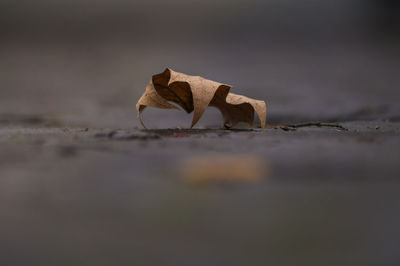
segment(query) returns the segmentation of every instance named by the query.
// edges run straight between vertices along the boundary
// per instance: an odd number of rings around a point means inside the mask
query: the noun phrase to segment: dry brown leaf
[[[177,107],[168,102],[173,102],[177,104],[188,113],[194,112],[191,128],[196,124],[203,114],[208,106],[212,106],[217,108],[222,112],[225,127],[230,127],[235,125],[239,122],[244,122],[252,125],[254,120],[254,112],[256,112],[261,122],[261,128],[264,129],[266,121],[266,105],[265,101],[253,99],[240,95],[229,93],[231,86],[203,78],[199,76],[192,76],[177,72],[167,68],[164,72],[154,75],[147,86],[145,91],[139,100],[136,106],[138,113],[138,118],[143,127],[145,126],[141,118],[141,112],[148,106],[166,109],[178,109]]]

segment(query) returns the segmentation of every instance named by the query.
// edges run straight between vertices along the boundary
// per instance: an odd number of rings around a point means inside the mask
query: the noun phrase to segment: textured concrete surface
[[[1,221],[0,233],[1,259],[4,265],[175,265],[310,265],[395,265],[399,263],[400,183],[400,123],[387,121],[365,121],[341,123],[348,131],[331,128],[307,127],[288,132],[272,125],[263,132],[258,129],[248,130],[197,129],[193,130],[170,129],[147,131],[135,129],[77,128],[53,127],[44,119],[22,119],[18,121],[3,123],[0,129],[0,199]],[[186,159],[195,156],[225,156],[255,155],[264,162],[268,171],[260,182],[198,185],[188,184],[181,175],[179,170]]]

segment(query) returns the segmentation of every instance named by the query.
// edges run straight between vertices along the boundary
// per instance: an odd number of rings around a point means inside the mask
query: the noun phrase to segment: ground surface
[[[3,118],[0,130],[0,208],[2,213],[0,232],[1,258],[5,265],[264,265],[398,265],[400,240],[400,178],[400,123],[387,121],[357,121],[340,123],[347,131],[334,128],[305,127],[289,131],[271,125],[265,130],[180,129],[156,130],[91,128],[54,126],[55,121],[47,118],[15,116],[7,120]],[[186,159],[195,156],[222,156],[226,155],[257,156],[268,168],[260,182],[231,183],[189,184],[180,171]]]
[[[397,35],[398,24],[388,25],[400,17],[392,7],[396,1],[359,0],[321,1],[204,0],[200,1],[123,0],[29,1],[2,0],[0,4],[0,23],[2,27],[0,46],[0,266],[93,265],[183,266],[288,265],[400,265],[400,48],[400,39]],[[200,76],[233,86],[231,92],[267,101],[267,126],[265,130],[242,128],[238,130],[218,129],[223,119],[216,109],[208,108],[194,130],[185,130],[193,117],[181,111],[146,108],[142,118],[150,131],[141,130],[136,114],[135,105],[153,74],[162,72],[166,67],[185,73]],[[196,175],[229,172],[228,176],[237,176],[245,169],[243,183],[212,181],[202,184],[188,182]],[[294,130],[286,124],[319,121],[339,124],[346,128],[306,126]],[[231,160],[232,170],[224,164],[215,166],[219,158]],[[192,166],[193,161],[206,163],[199,167]]]

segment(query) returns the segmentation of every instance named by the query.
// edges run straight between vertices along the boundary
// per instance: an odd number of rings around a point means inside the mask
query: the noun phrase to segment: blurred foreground
[[[371,121],[342,123],[349,131],[326,128],[304,128],[289,132],[271,127],[262,132],[258,130],[228,130],[208,129],[186,130],[175,129],[150,131],[73,128],[62,128],[43,125],[49,121],[30,121],[3,124],[0,131],[0,208],[2,215],[0,231],[0,257],[3,265],[265,265],[397,265],[400,261],[398,250],[400,243],[400,189],[398,158],[400,154],[400,124],[396,122]]]

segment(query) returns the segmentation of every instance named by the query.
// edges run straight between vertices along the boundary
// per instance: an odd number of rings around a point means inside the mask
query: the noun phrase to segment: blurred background
[[[173,0],[169,1],[155,0],[0,0],[0,265],[363,265],[400,265],[400,188],[398,159],[400,155],[400,2],[393,0]],[[135,105],[152,75],[167,68],[233,85],[232,92],[267,101],[267,122],[270,127],[263,132],[210,130],[181,132],[176,127],[188,128],[192,116],[182,112],[148,108],[142,116],[148,128],[176,128],[171,130],[139,131]],[[201,186],[186,184],[185,177],[198,178],[199,172],[212,175],[215,168],[238,175],[245,172],[242,178],[259,180],[254,183]],[[339,131],[334,128],[309,128],[286,132],[270,125],[311,120],[339,122],[350,131]],[[222,122],[221,115],[211,108],[196,125],[200,128],[218,128]],[[229,166],[217,164],[219,158]],[[205,167],[194,167],[203,162]]]
[[[134,106],[151,76],[169,67],[177,71],[204,77],[233,85],[233,92],[242,93],[251,97],[264,99],[268,102],[270,123],[295,116],[301,119],[340,119],[375,115],[398,116],[400,55],[399,42],[399,2],[394,0],[282,1],[237,0],[233,1],[190,0],[155,1],[95,0],[50,1],[0,0],[1,47],[0,52],[0,112],[5,113],[50,113],[72,123],[86,123],[104,126],[116,126],[137,125]],[[176,124],[187,126],[191,118],[179,111]],[[163,111],[149,112],[147,121],[153,121],[152,117],[169,116]],[[175,126],[155,122],[151,126],[156,127]],[[219,125],[219,117],[214,121],[207,119],[212,124]]]

